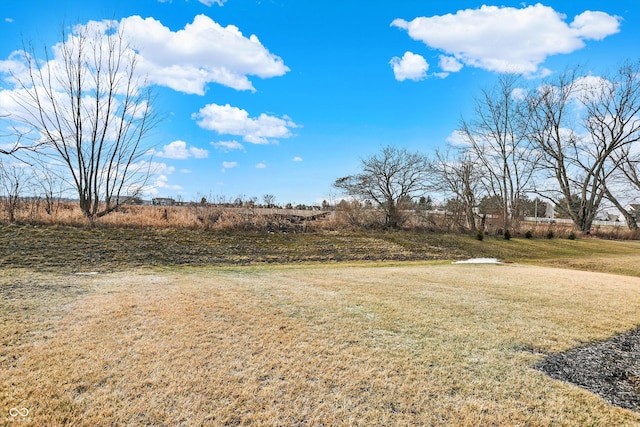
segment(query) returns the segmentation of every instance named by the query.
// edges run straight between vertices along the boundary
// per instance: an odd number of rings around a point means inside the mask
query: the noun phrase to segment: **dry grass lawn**
[[[3,270],[0,283],[0,424],[47,426],[149,425],[388,426],[515,426],[640,425],[640,414],[614,407],[593,394],[532,369],[545,353],[565,350],[585,342],[604,339],[639,325],[640,278],[519,265],[458,265],[430,263],[403,263],[394,265],[355,264],[137,270],[88,276],[36,273],[25,270]],[[10,416],[10,408],[29,408],[28,416]]]

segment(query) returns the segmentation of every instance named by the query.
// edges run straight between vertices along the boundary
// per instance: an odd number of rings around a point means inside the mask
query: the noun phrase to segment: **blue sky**
[[[201,196],[249,197],[275,194],[277,203],[317,203],[337,197],[330,184],[339,177],[358,171],[359,160],[390,144],[428,153],[445,146],[462,117],[472,114],[474,94],[493,83],[500,72],[518,72],[533,82],[581,63],[594,75],[638,57],[640,10],[637,0],[593,1],[501,2],[405,0],[396,1],[272,0],[113,0],[106,2],[77,0],[3,2],[0,17],[0,99],[12,89],[7,77],[12,52],[20,49],[23,40],[50,47],[61,40],[61,27],[111,19],[122,25],[141,55],[143,68],[158,91],[156,109],[165,117],[150,136],[159,173],[153,178],[153,194],[198,201]]]

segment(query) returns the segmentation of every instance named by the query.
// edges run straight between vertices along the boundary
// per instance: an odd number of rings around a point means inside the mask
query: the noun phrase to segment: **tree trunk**
[[[622,213],[630,230],[634,231],[638,230],[638,225],[635,217],[626,209],[618,202],[617,198],[613,197],[607,188],[605,191],[607,199],[612,202],[617,209]]]
[[[385,222],[385,226],[388,228],[398,228],[400,221],[400,213],[397,206],[391,203],[387,211]]]

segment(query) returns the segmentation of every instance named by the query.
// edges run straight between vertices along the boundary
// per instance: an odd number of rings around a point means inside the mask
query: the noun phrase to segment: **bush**
[[[527,239],[531,239],[533,236],[533,232],[531,230],[527,230],[524,235],[525,238]]]
[[[546,235],[547,239],[553,239],[554,237],[554,233],[552,229],[550,229],[548,230]]]
[[[484,238],[484,231],[482,230],[478,230],[476,234],[476,239],[480,241],[482,241]]]
[[[509,230],[510,229],[506,229],[504,233],[504,239],[506,240],[510,240],[511,238],[511,234]]]
[[[576,231],[571,231],[568,236],[568,239],[571,240],[576,240],[577,236],[575,232]]]

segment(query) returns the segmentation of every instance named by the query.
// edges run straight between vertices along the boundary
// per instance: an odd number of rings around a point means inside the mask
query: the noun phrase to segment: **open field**
[[[1,406],[5,422],[9,408],[29,408],[26,425],[563,425],[638,425],[640,415],[608,404],[594,394],[551,378],[532,368],[546,353],[566,350],[584,342],[603,339],[636,326],[640,309],[640,278],[517,265],[413,264],[390,266],[366,265],[182,268],[169,271],[141,270],[88,276],[58,275],[5,270],[0,280],[2,292]]]
[[[591,392],[551,378],[533,368],[548,355],[630,330],[640,324],[640,243],[591,240],[475,240],[470,237],[405,233],[268,235],[252,233],[229,235],[156,230],[9,226],[0,230],[4,243],[0,258],[0,424],[20,421],[20,425],[364,425],[525,425],[529,426],[640,425],[640,414],[613,406]],[[496,256],[519,264],[487,265],[454,265],[440,260],[473,256]],[[28,416],[9,414],[10,408],[28,408]],[[573,267],[607,273],[550,268],[541,265]]]

